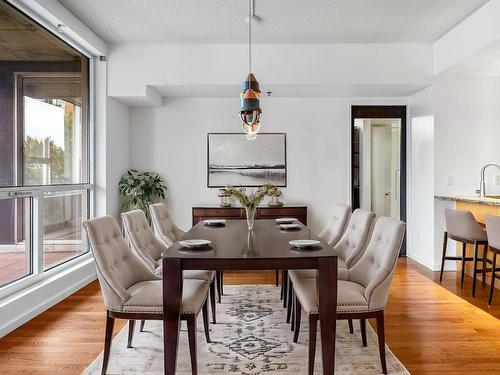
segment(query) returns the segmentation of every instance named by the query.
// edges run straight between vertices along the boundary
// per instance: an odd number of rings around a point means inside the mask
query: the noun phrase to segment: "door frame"
[[[351,201],[354,209],[359,207],[354,207],[354,175],[353,171],[354,167],[354,122],[356,118],[399,118],[401,122],[400,147],[400,220],[406,223],[408,214],[407,191],[407,105],[357,105],[351,104],[351,115],[350,146],[351,150],[350,155],[350,184],[351,188],[350,191]],[[400,252],[400,256],[406,256],[406,233]]]

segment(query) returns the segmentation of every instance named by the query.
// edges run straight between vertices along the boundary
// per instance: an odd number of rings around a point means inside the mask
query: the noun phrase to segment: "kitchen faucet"
[[[500,171],[500,165],[493,163],[488,163],[484,165],[483,165],[481,169],[481,172],[480,189],[475,192],[479,194],[481,198],[484,198],[486,196],[485,187],[485,172],[486,168],[490,166],[494,166],[498,168]]]

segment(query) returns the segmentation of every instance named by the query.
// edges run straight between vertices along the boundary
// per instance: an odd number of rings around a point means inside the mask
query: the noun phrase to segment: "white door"
[[[371,197],[372,209],[377,215],[384,216],[391,216],[391,169],[392,139],[390,126],[382,125],[373,125],[371,131],[372,140],[371,149]]]

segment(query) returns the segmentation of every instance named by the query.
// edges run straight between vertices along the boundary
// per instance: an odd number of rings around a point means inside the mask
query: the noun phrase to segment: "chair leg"
[[[279,270],[275,270],[275,286],[277,287],[279,284]]]
[[[127,348],[132,348],[132,342],[134,331],[135,324],[135,320],[131,320],[133,319],[129,320],[128,337]]]
[[[293,333],[295,326],[295,304],[294,302],[297,297],[294,294],[293,299],[291,305],[292,305],[291,320],[291,330]]]
[[[283,291],[283,308],[286,308],[287,306],[288,301],[287,300],[287,295],[288,281],[287,283],[288,277],[288,272],[287,270],[283,270],[282,273],[282,277],[283,283],[282,281]]]
[[[216,287],[216,283],[215,278],[211,281],[209,288],[210,301],[212,317],[212,323],[215,324],[216,324],[216,290],[215,292]]]
[[[280,296],[280,300],[284,300],[285,296],[284,295],[284,282],[282,281],[281,285]]]
[[[144,332],[145,320],[141,320],[140,327],[140,332]]]
[[[363,347],[367,347],[367,343],[366,328],[366,319],[360,319],[360,326],[362,341]]]
[[[352,319],[348,319],[348,325],[350,334],[353,334],[354,332],[353,322]]]
[[[295,329],[294,331],[293,342],[297,344],[300,331],[301,311],[302,309],[299,301],[298,298],[295,298]]]
[[[220,272],[220,294],[223,295],[224,293],[224,272],[222,269]]]
[[[492,269],[492,274],[490,288],[488,303],[488,305],[491,305],[493,297],[494,289],[494,285],[496,277],[495,278],[496,260],[497,253],[495,252],[493,252]]]
[[[446,255],[447,242],[448,236],[447,232],[445,230],[444,234],[443,243],[443,248],[441,265],[440,274],[440,282],[442,282],[444,268]]]
[[[465,271],[465,266],[466,248],[466,243],[462,243],[462,261],[461,278],[461,288],[463,288]]]
[[[309,350],[308,357],[308,374],[313,375],[314,371],[314,367],[316,347],[317,324],[319,315],[313,314],[309,314],[309,347],[308,352]]]
[[[384,315],[383,310],[380,315],[377,316],[376,320],[377,326],[377,330],[379,349],[381,364],[383,374],[387,374],[387,369],[385,351],[385,336],[384,319]]]
[[[107,312],[106,320],[105,335],[104,350],[103,357],[103,361],[101,373],[102,375],[106,374],[112,340],[112,336],[113,332],[115,319],[114,318],[109,316],[109,312]]]
[[[221,294],[222,296],[221,285],[222,282],[221,277],[221,272],[222,271],[218,270],[216,272],[217,291],[218,297],[218,303],[221,303]]]
[[[487,261],[488,245],[487,243],[483,245],[483,249],[482,268],[482,286],[485,286],[486,282],[486,277]]]
[[[473,267],[473,274],[472,291],[472,295],[473,299],[475,297],[475,293],[477,278],[477,272],[478,252],[478,246],[479,248],[477,241],[474,241],[474,248]]]
[[[287,311],[286,322],[290,324],[290,320],[292,311],[292,307],[293,303],[292,304],[293,298],[293,287],[291,283],[291,279],[287,282],[289,283],[288,288],[288,300],[289,302],[287,306]]]
[[[204,303],[202,308],[202,312],[204,329],[206,340],[207,344],[211,342],[209,334],[209,327],[208,308],[208,298],[207,298]]]
[[[190,355],[192,371],[192,374],[195,375],[197,374],[197,362],[196,333],[197,329],[196,324],[196,316],[193,314],[187,316],[187,324],[188,336]]]

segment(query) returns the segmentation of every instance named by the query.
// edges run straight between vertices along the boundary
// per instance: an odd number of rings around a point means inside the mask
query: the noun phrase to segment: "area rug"
[[[280,288],[273,286],[246,286],[225,286],[222,303],[217,305],[217,325],[210,324],[211,343],[207,345],[204,334],[201,314],[198,318],[198,373],[203,374],[238,374],[251,375],[265,373],[290,374],[307,374],[308,352],[308,325],[304,314],[298,343],[293,343],[289,324],[285,322],[286,312],[280,300]],[[146,321],[145,332],[139,332],[137,323],[132,348],[126,348],[128,328],[124,328],[113,340],[107,374],[137,374],[158,375],[163,373],[162,327],[160,321]],[[381,374],[376,333],[367,325],[368,347],[362,347],[358,323],[353,334],[349,333],[346,321],[338,321],[337,326],[336,359],[336,374]],[[186,330],[183,325],[179,338],[179,344],[177,374],[191,374],[191,369]],[[387,347],[386,348],[387,366],[390,374],[410,374]],[[100,374],[102,354],[82,373],[90,375]],[[315,373],[322,374],[321,349],[318,333],[315,367]]]

